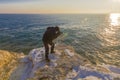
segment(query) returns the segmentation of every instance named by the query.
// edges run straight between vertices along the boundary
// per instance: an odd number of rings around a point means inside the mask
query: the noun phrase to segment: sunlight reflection
[[[120,25],[119,18],[120,18],[120,14],[115,13],[111,13],[113,14],[110,14],[110,24],[114,26],[116,26]]]
[[[102,35],[102,41],[103,39],[105,43],[102,45],[107,46],[116,46],[120,44],[120,39],[119,41],[118,36],[120,28],[120,14],[113,14],[113,13],[109,15],[108,20],[110,21],[108,26],[104,27],[104,28],[101,32],[100,34]]]

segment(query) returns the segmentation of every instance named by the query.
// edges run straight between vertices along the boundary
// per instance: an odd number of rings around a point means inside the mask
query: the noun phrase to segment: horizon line
[[[0,13],[1,14],[111,14],[116,12],[112,12],[110,13]],[[119,12],[118,14],[120,14]]]

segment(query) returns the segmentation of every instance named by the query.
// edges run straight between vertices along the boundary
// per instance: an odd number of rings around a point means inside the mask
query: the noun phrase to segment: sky
[[[59,13],[57,14],[62,13],[120,13],[120,0],[0,0],[0,13],[16,13],[20,14],[18,13],[29,14],[50,14]]]

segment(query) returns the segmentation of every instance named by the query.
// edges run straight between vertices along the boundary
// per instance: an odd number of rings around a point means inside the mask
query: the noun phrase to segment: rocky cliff
[[[63,45],[57,45],[55,51],[57,53],[53,54],[49,54],[50,62],[46,62],[44,56],[44,48],[39,48],[31,50],[29,54],[25,56],[25,55],[12,52],[11,52],[0,50],[0,80],[120,80],[120,68],[119,68],[115,66],[107,65],[103,64],[99,65],[93,65],[86,59],[85,59],[75,52],[73,48],[69,46]]]

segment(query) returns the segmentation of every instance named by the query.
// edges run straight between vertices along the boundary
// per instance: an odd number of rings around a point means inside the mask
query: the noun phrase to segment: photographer
[[[49,44],[51,47],[51,52],[49,53],[55,53],[54,50],[55,43],[54,45],[53,40],[57,38],[61,33],[59,27],[57,26],[55,27],[48,27],[43,35],[42,41],[43,41],[45,48],[45,55],[46,61],[50,61],[48,57],[49,51]]]

